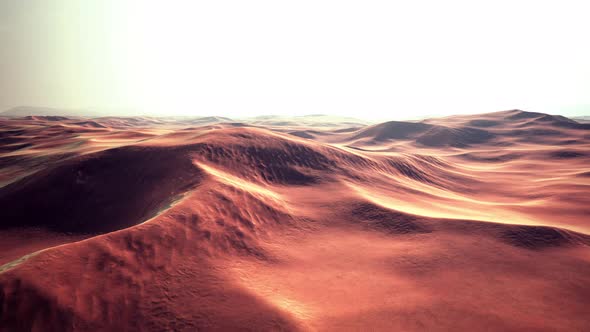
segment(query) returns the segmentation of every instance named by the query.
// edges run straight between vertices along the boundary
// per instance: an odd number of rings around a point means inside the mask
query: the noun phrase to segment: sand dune
[[[82,331],[95,330],[138,331],[251,330],[354,331],[362,330],[409,331],[493,330],[506,331],[585,331],[590,325],[590,207],[590,127],[560,116],[514,110],[484,114],[357,126],[342,121],[333,125],[277,124],[274,117],[237,124],[228,119],[101,118],[75,119],[38,116],[0,120],[0,241],[5,252],[0,258],[0,321],[1,331]]]

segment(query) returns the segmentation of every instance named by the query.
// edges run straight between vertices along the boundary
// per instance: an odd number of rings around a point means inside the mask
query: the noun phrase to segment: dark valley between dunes
[[[47,110],[35,116],[21,109],[0,117],[0,331],[548,331],[589,331],[590,323],[590,123],[560,116],[517,110],[373,124],[322,115],[295,117],[266,116],[237,121],[223,117],[76,117]]]

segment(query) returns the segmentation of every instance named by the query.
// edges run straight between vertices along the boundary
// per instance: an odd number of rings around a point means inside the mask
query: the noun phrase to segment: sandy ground
[[[263,124],[239,124],[220,119],[169,121],[144,118],[71,119],[59,117],[35,117],[0,120],[0,243],[0,331],[159,331],[163,330],[442,331],[471,330],[508,331],[586,331],[590,325],[590,210],[590,126],[561,117],[515,110],[495,113],[353,127],[344,122],[318,128],[277,121]]]

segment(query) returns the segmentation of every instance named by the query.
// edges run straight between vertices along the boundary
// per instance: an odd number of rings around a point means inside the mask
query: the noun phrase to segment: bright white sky
[[[0,83],[0,107],[31,105],[65,108],[97,108],[136,109],[143,113],[210,115],[237,117],[265,114],[297,115],[319,113],[374,119],[398,119],[461,113],[475,113],[515,108],[571,115],[588,115],[590,111],[590,4],[586,1],[473,1],[341,1],[219,0],[212,1],[54,0],[5,0],[0,2]]]

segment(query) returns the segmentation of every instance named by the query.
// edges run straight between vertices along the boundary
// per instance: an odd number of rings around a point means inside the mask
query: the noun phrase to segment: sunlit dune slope
[[[431,119],[419,122],[390,122],[359,128],[267,128],[217,119],[202,125],[155,118],[134,126],[132,118],[86,119],[40,118],[2,120],[0,130],[1,138],[0,239],[9,251],[0,261],[0,331],[73,331],[106,330],[126,331],[263,330],[341,331],[352,330],[413,331],[486,330],[584,331],[590,324],[590,194],[590,129],[568,118],[515,110],[488,114]]]

